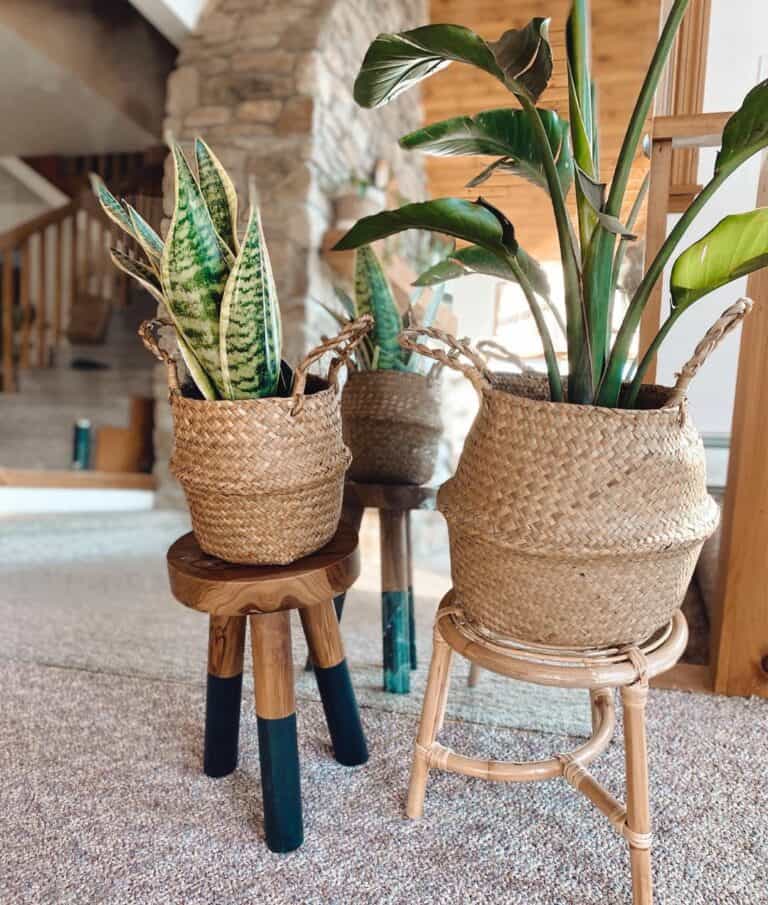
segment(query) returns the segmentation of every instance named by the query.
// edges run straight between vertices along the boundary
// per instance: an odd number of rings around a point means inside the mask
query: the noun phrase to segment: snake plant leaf
[[[551,50],[548,39],[549,18],[535,17],[523,29],[512,29],[505,32],[497,42],[488,42],[504,78],[505,85],[516,95],[524,94],[535,104],[544,91],[551,77],[553,67]]]
[[[132,258],[118,249],[110,248],[110,257],[115,266],[134,279],[159,302],[165,305],[165,301],[158,276],[152,268]]]
[[[220,351],[222,378],[225,397],[229,399],[246,399],[274,395],[279,380],[281,364],[281,336],[279,308],[258,209],[252,205],[244,239],[223,293],[220,317]]]
[[[481,246],[503,257],[516,249],[515,236],[510,236],[499,216],[479,202],[473,202],[452,198],[443,198],[430,201],[413,203],[397,209],[379,213],[361,219],[348,231],[334,247],[336,251],[356,248],[409,229],[422,229],[447,235]],[[513,243],[508,247],[504,242]]]
[[[111,193],[101,178],[96,173],[90,172],[89,179],[92,189],[103,211],[107,217],[123,229],[131,238],[136,238],[133,225],[127,212],[123,206]]]
[[[221,248],[219,238],[207,207],[187,162],[179,146],[174,144],[173,153],[175,176],[175,202],[173,215],[161,259],[160,276],[166,303],[185,340],[220,394],[224,395],[219,348],[219,304],[229,273],[229,266]]]
[[[748,212],[729,216],[719,222],[712,230],[682,253],[673,266],[670,282],[673,310],[683,310],[705,295],[739,278],[747,275],[768,265],[768,208],[762,208]]]
[[[238,250],[238,242],[236,233],[238,204],[236,190],[229,176],[219,160],[204,141],[199,137],[195,139],[194,147],[198,170],[199,185],[215,227],[221,238],[234,255]]]
[[[488,44],[474,32],[462,26],[447,24],[435,24],[395,34],[380,34],[369,46],[354,85],[354,99],[362,107],[373,108],[387,103],[397,96],[455,61],[473,65],[503,81],[504,77]]]
[[[134,232],[135,237],[151,264],[159,269],[159,264],[164,245],[162,239],[139,213],[130,204],[125,204]]]
[[[315,299],[315,303],[323,310],[342,328],[350,322],[348,317],[330,306],[320,301]]]
[[[721,147],[715,162],[715,177],[722,171],[730,172],[750,157],[768,145],[768,78],[748,92],[739,110],[730,117],[723,131]]]
[[[354,300],[348,295],[346,291],[335,285],[334,290],[337,299],[340,303],[351,320],[357,316],[357,314]]]
[[[378,352],[377,366],[381,369],[390,369],[397,368],[402,364],[403,352],[398,341],[398,336],[402,329],[402,320],[388,280],[374,251],[368,244],[357,249],[355,268],[355,305],[359,316],[368,313],[372,314],[374,321],[371,339]]]
[[[400,139],[400,146],[408,150],[418,150],[434,156],[461,156],[484,155],[500,158],[467,185],[472,186],[480,184],[496,169],[514,173],[545,189],[547,184],[541,153],[531,120],[527,113],[518,109],[502,108],[482,112],[474,116],[460,116],[441,121],[411,132]],[[549,141],[564,194],[568,191],[573,178],[573,164],[568,137],[568,124],[553,111],[543,109],[538,111]]]
[[[214,400],[219,398],[215,388],[189,346],[184,340],[182,336],[177,329],[176,334],[176,338],[179,351],[189,373],[204,399],[209,400]]]

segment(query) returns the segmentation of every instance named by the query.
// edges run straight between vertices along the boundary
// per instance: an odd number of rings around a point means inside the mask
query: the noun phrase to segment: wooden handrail
[[[72,201],[62,206],[46,212],[20,225],[0,234],[0,251],[13,250],[23,243],[26,239],[53,224],[60,223],[65,220],[77,210],[78,206],[76,202]]]
[[[653,128],[652,137],[653,141],[672,141],[672,148],[685,147],[716,147],[720,145],[724,128],[728,120],[734,114],[727,112],[705,113],[680,116],[662,116],[653,118]]]

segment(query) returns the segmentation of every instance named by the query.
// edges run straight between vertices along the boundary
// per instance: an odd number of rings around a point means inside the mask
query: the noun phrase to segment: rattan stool
[[[585,652],[572,652],[522,644],[494,636],[466,620],[451,591],[442,601],[435,622],[433,653],[413,760],[407,807],[409,818],[421,817],[429,769],[438,769],[496,781],[521,782],[561,777],[583,794],[606,816],[615,830],[627,840],[630,848],[634,905],[650,905],[652,898],[650,850],[651,845],[645,715],[649,679],[675,665],[685,647],[689,631],[680,610],[666,628],[638,646]],[[544,760],[525,763],[482,760],[457,754],[436,741],[445,713],[451,661],[454,650],[480,667],[506,676],[543,685],[589,689],[592,703],[592,737],[576,750]],[[616,726],[612,688],[620,688],[624,712],[627,800],[626,806],[616,799],[589,774],[585,767],[609,746]]]
[[[266,842],[271,851],[284,852],[298,848],[304,840],[296,726],[290,611],[298,609],[310,652],[336,760],[348,767],[366,762],[368,753],[332,601],[334,596],[347,589],[360,574],[356,531],[343,523],[330,543],[321,550],[290,565],[270,567],[235,565],[204,554],[191,533],[177,540],[168,551],[168,568],[172,593],[182,604],[209,614],[208,671],[203,772],[212,777],[226,776],[237,767],[241,694],[246,618],[250,624]]]
[[[435,510],[436,488],[422,485],[385,485],[348,482],[345,486],[344,507],[344,518],[358,530],[365,508],[374,508],[379,510],[382,602],[383,687],[385,691],[395,693],[410,693],[410,671],[417,668],[417,659],[414,614],[414,598],[410,516],[413,510]],[[337,600],[338,613],[343,607],[343,600]]]

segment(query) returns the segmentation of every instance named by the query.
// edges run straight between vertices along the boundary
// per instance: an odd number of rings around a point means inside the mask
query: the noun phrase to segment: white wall
[[[10,173],[0,166],[0,234],[26,221],[43,213],[50,208],[49,204],[19,181]]]
[[[737,109],[748,90],[757,83],[760,58],[768,55],[768,4],[763,0],[713,0],[707,77],[705,91],[705,112],[730,111]],[[718,349],[693,383],[689,395],[692,414],[699,428],[706,433],[728,433],[730,429],[740,336],[734,332]],[[701,300],[681,318],[661,351],[658,376],[661,383],[669,383],[706,330],[723,310],[746,291],[746,279],[734,283]],[[754,158],[724,186],[710,203],[681,244],[681,250],[702,236],[727,214],[745,211],[754,207],[760,158]],[[711,178],[716,151],[705,151],[700,156],[699,182],[704,183]],[[768,78],[768,65],[764,65],[761,78]]]

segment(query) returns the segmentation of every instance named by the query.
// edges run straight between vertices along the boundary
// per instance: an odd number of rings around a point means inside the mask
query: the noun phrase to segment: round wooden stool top
[[[167,559],[171,590],[177,600],[190,608],[222,616],[247,615],[308,607],[328,601],[351,586],[359,575],[358,537],[354,529],[342,522],[334,538],[322,549],[287,566],[257,566],[232,564],[204,553],[191,532],[178,539],[169,549]]]
[[[347,481],[345,485],[344,502],[345,506],[353,508],[376,508],[382,510],[434,510],[436,506],[437,488],[425,485],[389,484],[370,484]]]

